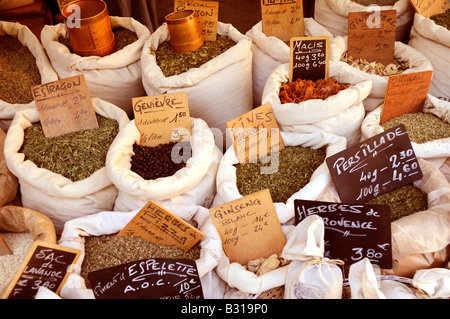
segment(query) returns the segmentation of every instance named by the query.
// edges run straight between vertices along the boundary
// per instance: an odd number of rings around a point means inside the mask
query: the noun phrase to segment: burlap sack
[[[41,83],[45,83],[58,80],[58,76],[50,63],[45,51],[38,39],[27,26],[16,23],[4,21],[0,21],[0,36],[8,35],[18,39],[23,45],[27,47],[36,59],[36,64],[39,70],[41,77]],[[35,107],[34,100],[26,104],[13,104],[0,100],[0,128],[6,132],[7,131],[16,112],[25,109]]]
[[[116,17],[112,16],[110,19],[112,28],[121,27],[135,32],[138,37],[137,41],[116,52],[104,57],[92,56],[84,57],[71,53],[68,47],[58,41],[58,37],[68,38],[68,34],[67,29],[64,23],[44,26],[41,35],[41,40],[53,67],[58,74],[60,78],[64,78],[84,74],[87,83],[90,91],[91,97],[102,99],[115,105],[122,109],[130,116],[133,114],[131,98],[135,97],[146,96],[142,83],[142,72],[140,58],[142,49],[145,42],[150,37],[150,32],[147,27],[132,18],[124,17]]]
[[[445,27],[437,25],[433,20],[424,17],[416,13],[414,16],[414,22],[412,27],[408,44],[428,58],[433,66],[434,72],[430,85],[429,92],[430,94],[439,98],[443,98],[450,102],[450,92],[449,88],[450,82],[450,71],[449,67],[450,57],[450,31]]]
[[[123,229],[140,210],[141,208],[128,212],[105,211],[90,215],[76,218],[67,222],[62,233],[58,243],[63,246],[74,248],[82,251],[81,256],[77,262],[74,273],[70,275],[67,281],[63,287],[60,294],[64,299],[93,299],[94,295],[92,290],[86,288],[84,279],[80,276],[84,255],[84,249],[85,237],[92,236],[98,236],[117,233]],[[222,242],[209,214],[209,210],[203,207],[194,205],[163,205],[168,211],[188,222],[201,231],[204,235],[200,242],[201,249],[200,258],[196,260],[197,270],[202,283],[204,297],[208,299],[221,299],[223,296],[224,286],[213,272],[222,256]]]
[[[3,152],[6,134],[1,128],[0,131],[0,207],[12,201],[16,198],[18,189],[18,181],[16,176],[10,172],[6,164],[5,157]]]
[[[112,183],[107,173],[105,166],[86,179],[74,182],[63,176],[46,169],[37,167],[31,160],[24,160],[24,154],[19,152],[24,140],[24,130],[40,120],[37,109],[26,109],[16,114],[6,137],[4,150],[6,162],[9,169],[19,180],[21,195],[23,206],[36,210],[50,217],[54,224],[57,233],[61,232],[66,221],[76,217],[90,214],[100,211],[112,209],[118,190]],[[130,121],[123,110],[107,102],[94,98],[92,100],[96,113],[102,116],[117,120],[119,124],[119,131]]]

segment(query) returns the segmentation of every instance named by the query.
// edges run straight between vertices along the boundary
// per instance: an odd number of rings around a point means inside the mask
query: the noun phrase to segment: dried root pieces
[[[348,56],[348,54],[346,51],[342,56],[340,60],[348,64],[353,67],[370,74],[374,74],[382,76],[388,76],[393,75],[400,74],[409,68],[408,62],[400,62],[396,61],[385,66],[381,63],[374,62],[370,62],[362,58],[355,59],[351,56]]]
[[[279,257],[277,254],[274,254],[267,258],[259,258],[255,260],[251,261],[250,260],[247,264],[246,269],[254,273],[259,276],[276,269],[284,266],[288,263],[288,261],[284,259]]]

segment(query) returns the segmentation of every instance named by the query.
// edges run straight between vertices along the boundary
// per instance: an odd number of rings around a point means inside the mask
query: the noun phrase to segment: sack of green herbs
[[[205,121],[201,119],[191,118],[192,133],[190,139],[184,142],[169,143],[153,147],[139,147],[141,136],[134,119],[120,132],[111,147],[106,159],[106,167],[110,178],[118,190],[118,195],[115,201],[114,210],[127,211],[141,207],[150,200],[163,204],[201,205],[208,208],[213,200],[216,190],[215,184],[218,165],[223,154],[215,143],[215,137]]]
[[[68,31],[64,23],[44,26],[41,35],[41,40],[52,65],[61,79],[77,75],[84,74],[87,83],[92,97],[102,99],[115,105],[124,110],[129,117],[133,114],[131,98],[146,95],[142,83],[142,72],[140,58],[143,45],[150,35],[148,28],[132,18],[111,16],[110,20],[113,31],[117,30],[126,31],[115,35],[117,47],[117,51],[104,57],[90,56],[85,57],[72,53],[68,39]],[[126,43],[119,46],[119,41]]]
[[[10,171],[18,178],[23,206],[36,210],[50,217],[55,225],[55,229],[60,233],[66,221],[81,216],[100,211],[112,209],[117,195],[117,189],[110,180],[105,165],[106,155],[112,142],[119,131],[129,122],[129,118],[123,110],[110,103],[93,97],[92,101],[97,117],[99,127],[95,129],[77,131],[50,138],[45,138],[37,109],[29,109],[17,112],[7,134],[4,150],[6,163]]]
[[[11,202],[16,198],[18,190],[18,181],[16,176],[10,172],[6,164],[4,153],[3,154],[5,140],[6,138],[6,134],[0,127],[0,207]]]
[[[197,205],[162,205],[165,209],[189,223],[204,234],[201,240],[187,252],[175,247],[154,244],[139,237],[116,237],[115,235],[123,229],[139,211],[142,207],[135,210],[119,212],[115,211],[105,211],[90,215],[76,218],[67,222],[59,240],[59,245],[78,249],[84,252],[77,262],[77,266],[62,288],[60,295],[66,299],[93,299],[94,295],[87,276],[89,272],[111,267],[138,260],[154,258],[166,258],[191,259],[195,260],[198,272],[202,285],[204,297],[208,299],[222,299],[224,291],[224,286],[214,271],[223,252],[221,239],[210,217],[208,209]]]
[[[290,62],[290,49],[289,44],[275,37],[264,34],[262,30],[262,21],[260,21],[244,34],[252,40],[251,50],[253,55],[252,62],[253,102],[255,107],[262,105],[262,95],[267,79],[272,71],[274,69],[281,64]],[[327,36],[331,39],[333,36],[328,30],[319,24],[312,18],[305,18],[304,20],[305,36]]]
[[[217,206],[267,188],[270,192],[281,224],[285,224],[294,218],[294,199],[315,200],[331,182],[331,175],[325,162],[325,158],[346,149],[346,141],[344,137],[322,132],[303,134],[281,131],[281,135],[285,148],[279,152],[267,155],[256,162],[240,164],[234,146],[229,147],[220,162],[216,178],[217,192],[212,207]]]
[[[414,22],[412,27],[408,45],[409,45],[420,52],[431,61],[434,69],[433,77],[430,84],[429,93],[434,96],[450,100],[450,92],[449,88],[450,78],[449,66],[450,46],[449,16],[450,10],[447,10],[444,14],[437,16],[426,18],[416,13],[414,17]]]
[[[145,44],[142,53],[143,85],[148,96],[177,92],[181,90],[187,92],[189,99],[189,107],[191,116],[205,120],[210,128],[222,134],[223,139],[217,139],[217,145],[221,148],[227,145],[226,122],[253,109],[252,86],[252,63],[251,40],[231,25],[219,22],[217,30],[217,41],[206,41],[204,45],[196,50],[183,53],[176,53],[171,49],[169,32],[166,22],[153,33]]]
[[[338,36],[330,40],[330,60],[339,64],[346,68],[348,72],[354,73],[372,81],[372,88],[368,96],[364,100],[364,106],[366,111],[371,111],[383,103],[390,75],[403,74],[433,70],[433,66],[429,59],[418,50],[406,44],[399,41],[395,41],[394,58],[394,62],[385,66],[375,61],[362,61],[359,59],[354,59],[347,55],[348,45],[348,36]]]
[[[359,141],[361,133],[360,128],[365,112],[363,101],[368,96],[372,86],[372,81],[358,74],[350,72],[343,66],[330,61],[329,66],[329,77],[348,87],[324,99],[318,97],[314,97],[308,100],[297,103],[293,102],[287,103],[282,103],[280,99],[280,87],[288,82],[293,82],[297,79],[289,79],[289,63],[282,64],[274,69],[271,73],[265,85],[262,100],[263,104],[270,103],[272,107],[273,111],[282,131],[287,131],[301,134],[306,133],[323,132],[346,137],[348,146],[352,145]],[[330,85],[324,89],[334,90],[333,86]]]
[[[380,120],[382,112],[383,104],[367,114],[361,126],[362,136],[362,140],[372,137],[386,130],[398,125],[404,124],[414,150],[416,156],[424,159],[435,164],[450,182],[450,172],[449,168],[450,160],[450,102],[445,101],[428,94],[422,112],[408,114],[404,114],[395,118],[391,119],[380,125]]]
[[[38,39],[27,26],[17,23],[4,21],[0,21],[0,63],[1,67],[0,78],[0,128],[7,131],[16,112],[28,108],[34,107],[34,102],[30,87],[36,85],[58,80],[58,76],[51,65],[46,53]]]

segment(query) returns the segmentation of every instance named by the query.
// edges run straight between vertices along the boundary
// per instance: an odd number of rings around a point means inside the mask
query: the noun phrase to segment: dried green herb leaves
[[[181,74],[192,68],[197,68],[216,57],[235,45],[236,43],[225,35],[217,35],[216,41],[205,41],[204,45],[193,51],[182,53],[174,52],[171,46],[170,41],[166,41],[160,44],[155,52],[156,60],[157,64],[161,69],[165,77]]]
[[[435,24],[442,26],[450,30],[450,8],[443,13],[432,16],[429,18],[435,22]]]
[[[30,127],[24,130],[24,142],[19,152],[24,153],[25,160],[29,160],[36,164],[38,167],[47,169],[55,173],[60,174],[74,182],[85,179],[101,168],[105,166],[106,156],[110,146],[119,130],[119,125],[116,120],[103,117],[97,114],[99,128],[87,130],[82,130],[65,134],[57,137],[47,138],[45,136],[40,122],[35,123]]]
[[[326,149],[317,149],[307,148],[300,146],[289,146],[282,150],[278,153],[274,153],[269,157],[262,158],[255,163],[237,164],[236,167],[237,187],[241,195],[246,196],[258,191],[265,189],[269,189],[273,202],[281,202],[285,203],[289,197],[303,188],[309,182],[314,171],[325,161],[326,153]],[[277,167],[278,170],[270,174],[261,174],[261,167]]]

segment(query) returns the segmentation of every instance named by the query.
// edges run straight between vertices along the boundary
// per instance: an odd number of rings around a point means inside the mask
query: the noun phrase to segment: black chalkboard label
[[[317,37],[292,37],[290,41],[290,81],[293,82],[298,79],[314,81],[328,77],[329,44],[329,36],[319,36]]]
[[[373,263],[384,269],[388,269],[392,268],[391,226],[390,217],[390,208],[386,205],[377,205],[355,204],[302,200],[294,200],[295,218],[295,224],[299,223],[308,216],[316,214],[323,219],[325,230],[324,238],[325,244],[325,251],[324,256],[333,259],[339,259],[345,262],[346,265],[350,265],[364,258],[368,258]]]
[[[203,299],[203,292],[195,261],[188,259],[170,259],[157,258],[136,261],[96,271],[90,272],[88,277],[96,299]]]
[[[402,124],[352,146],[341,152],[327,158],[326,162],[342,202],[365,203],[380,195],[410,183],[423,177],[423,175],[408,136],[404,125]]]
[[[81,254],[80,250],[43,242],[37,240],[31,248],[21,267],[3,296],[4,299],[33,299],[41,286],[45,287],[58,294],[70,272],[71,265],[75,264]]]

